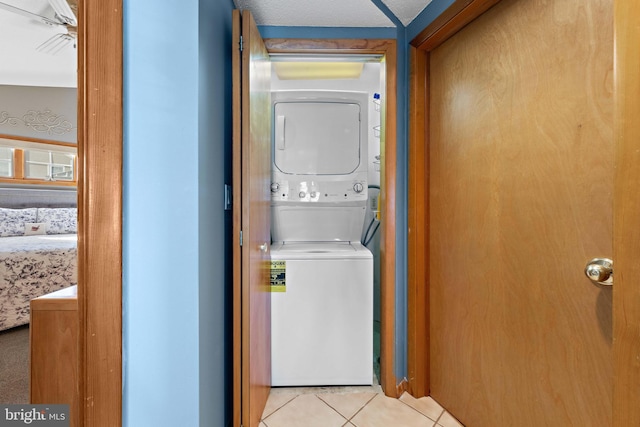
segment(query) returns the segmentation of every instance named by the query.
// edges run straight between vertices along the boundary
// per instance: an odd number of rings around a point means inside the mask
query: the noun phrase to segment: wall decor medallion
[[[0,125],[18,126],[21,124],[34,131],[40,133],[45,133],[49,135],[62,135],[70,132],[75,129],[71,122],[61,115],[54,114],[47,109],[43,111],[30,110],[21,118],[12,116],[6,111],[0,112]]]

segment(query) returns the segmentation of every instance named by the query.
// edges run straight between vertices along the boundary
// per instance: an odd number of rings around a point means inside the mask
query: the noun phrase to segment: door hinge
[[[239,240],[240,246],[243,246],[243,232],[244,231],[240,230]]]
[[[228,211],[232,209],[233,202],[232,197],[232,188],[230,185],[226,184],[224,186],[224,211]]]
[[[242,53],[243,49],[243,36],[240,36],[239,45],[239,49]]]

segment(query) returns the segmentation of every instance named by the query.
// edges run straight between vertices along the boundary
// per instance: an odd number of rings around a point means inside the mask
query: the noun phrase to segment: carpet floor
[[[29,325],[24,325],[0,332],[0,403],[15,404],[22,404],[29,403]]]

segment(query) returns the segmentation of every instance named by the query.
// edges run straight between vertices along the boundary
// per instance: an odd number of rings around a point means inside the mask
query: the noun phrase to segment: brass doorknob
[[[588,262],[585,268],[585,275],[592,281],[602,285],[613,285],[613,261],[609,259],[605,258],[595,258]]]

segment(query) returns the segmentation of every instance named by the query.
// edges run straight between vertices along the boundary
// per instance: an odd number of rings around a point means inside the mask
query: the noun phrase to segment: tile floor
[[[260,427],[414,427],[464,427],[429,396],[417,399],[405,392],[399,399],[389,398],[384,395],[378,385],[372,387],[348,387],[332,388],[328,387],[306,388],[273,388],[264,411]]]

